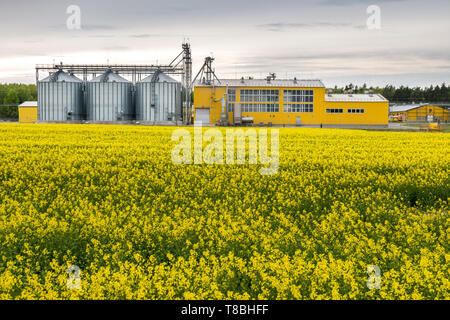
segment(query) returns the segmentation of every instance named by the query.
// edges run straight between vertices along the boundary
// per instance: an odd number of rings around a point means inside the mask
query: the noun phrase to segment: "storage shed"
[[[36,101],[30,101],[22,103],[18,108],[19,108],[19,122],[22,123],[33,123],[37,121],[38,119],[38,102]]]

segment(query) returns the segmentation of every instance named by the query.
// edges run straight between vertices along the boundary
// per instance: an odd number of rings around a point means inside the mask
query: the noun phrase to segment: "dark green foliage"
[[[351,90],[356,94],[362,94],[369,90],[381,94],[390,101],[395,102],[415,103],[428,102],[450,102],[450,86],[447,86],[445,83],[440,86],[432,86],[423,88],[419,87],[412,88],[401,86],[398,88],[388,84],[385,88],[375,87],[370,87],[369,89],[365,83],[361,88],[352,84],[345,86],[345,88],[340,88],[336,87],[331,90],[336,94]]]
[[[15,84],[0,84],[0,105],[11,104],[18,104],[22,103],[26,101],[37,101],[37,93],[35,85]]]
[[[18,107],[16,106],[0,106],[0,120],[10,120],[17,121],[19,117],[18,112]]]

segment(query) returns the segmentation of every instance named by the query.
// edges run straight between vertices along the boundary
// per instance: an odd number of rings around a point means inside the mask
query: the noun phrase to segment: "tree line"
[[[332,89],[332,93],[338,93],[351,92],[356,94],[360,94],[370,92],[381,94],[387,99],[392,102],[416,103],[439,102],[450,102],[450,87],[444,83],[440,86],[432,86],[423,88],[419,87],[415,87],[411,88],[407,86],[396,87],[391,85],[388,85],[383,88],[377,87],[369,87],[365,84],[359,87],[359,86],[351,84],[341,88],[336,87]]]
[[[18,118],[18,110],[17,105],[18,105],[26,101],[37,101],[37,93],[35,85],[15,84],[0,84],[0,119],[17,120]],[[1,106],[3,105],[12,105],[10,106]]]

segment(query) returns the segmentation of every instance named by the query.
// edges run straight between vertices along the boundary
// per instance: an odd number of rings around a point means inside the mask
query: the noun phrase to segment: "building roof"
[[[404,105],[394,106],[390,107],[390,112],[406,112],[423,106],[430,105],[428,104],[412,104],[410,105]]]
[[[38,102],[36,101],[29,101],[25,102],[18,106],[21,107],[36,107],[38,106]]]
[[[79,83],[83,81],[81,80],[73,75],[72,75],[61,70],[60,70],[56,72],[47,77],[40,81],[41,82],[75,82]]]
[[[264,79],[243,79],[245,80],[237,79],[221,79],[219,84],[217,80],[214,82],[215,86],[244,87],[290,87],[313,88],[323,88],[326,86],[319,80],[302,80],[276,79],[269,82]],[[202,83],[199,81],[194,84],[194,86],[203,87],[210,86],[210,85]]]
[[[121,83],[129,83],[131,82],[115,73],[111,70],[108,70],[103,74],[91,80],[90,82],[103,82],[110,83],[114,82]]]
[[[168,83],[177,83],[177,81],[169,76],[163,73],[159,73],[157,77],[156,82],[161,83],[165,82]],[[153,74],[151,74],[151,75],[145,78],[141,81],[139,82],[144,83],[148,83],[152,82],[153,78]]]
[[[388,100],[381,95],[379,94],[327,94],[325,97],[325,101],[328,102],[388,102]]]

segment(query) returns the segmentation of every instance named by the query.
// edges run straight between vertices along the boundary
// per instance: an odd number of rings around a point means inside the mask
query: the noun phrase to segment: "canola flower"
[[[260,165],[174,165],[171,160],[171,152],[176,143],[170,140],[174,128],[117,126],[35,125],[2,124],[0,130],[0,299],[446,299],[450,299],[449,254],[450,136],[443,133],[378,132],[351,130],[303,129],[280,129],[280,166],[277,176],[260,176]],[[379,291],[367,288],[367,266],[377,265],[381,271],[381,285]],[[74,265],[80,267],[81,289],[69,290],[67,268]]]

